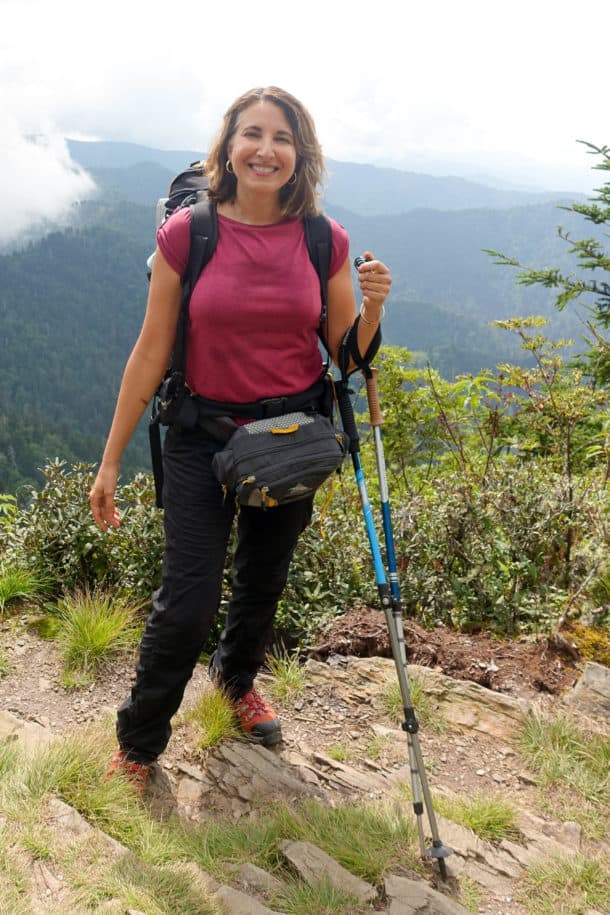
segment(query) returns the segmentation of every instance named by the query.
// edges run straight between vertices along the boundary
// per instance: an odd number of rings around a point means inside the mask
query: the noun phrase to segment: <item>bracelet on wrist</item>
[[[377,319],[373,321],[367,319],[366,314],[365,306],[363,301],[361,304],[359,312],[362,322],[367,325],[372,326],[379,324],[383,318],[385,314],[385,308],[386,307],[382,306],[381,311]]]

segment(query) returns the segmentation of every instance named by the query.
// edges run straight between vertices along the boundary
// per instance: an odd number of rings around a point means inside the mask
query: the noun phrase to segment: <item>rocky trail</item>
[[[454,853],[447,861],[450,879],[441,882],[435,865],[426,866],[424,877],[405,866],[386,876],[380,885],[373,886],[350,873],[310,843],[286,841],[279,843],[285,869],[272,875],[248,864],[228,871],[223,884],[200,871],[191,875],[226,915],[269,913],[285,874],[294,874],[307,883],[323,878],[359,900],[358,907],[345,912],[385,912],[389,915],[438,915],[468,912],[458,900],[460,882],[467,878],[479,887],[479,915],[526,915],[518,900],[525,868],[538,861],[588,850],[578,823],[556,821],[541,813],[536,780],[515,748],[513,739],[529,708],[575,710],[598,730],[610,730],[610,680],[607,667],[579,662],[568,646],[530,639],[505,644],[483,635],[460,636],[441,629],[427,634],[409,622],[406,629],[410,673],[419,681],[432,709],[432,722],[420,731],[421,746],[433,796],[444,797],[492,794],[508,798],[518,811],[519,841],[486,842],[464,827],[438,816],[440,836]],[[406,736],[387,713],[384,697],[397,676],[387,648],[382,615],[362,608],[343,618],[306,661],[307,684],[301,697],[276,706],[283,722],[284,744],[275,752],[241,740],[226,740],[203,756],[196,748],[195,734],[182,715],[177,716],[170,746],[157,767],[144,801],[154,817],[178,816],[194,823],[214,818],[236,822],[255,815],[276,797],[292,803],[312,796],[331,806],[356,800],[374,804],[391,803],[413,814],[403,787],[410,782]],[[60,660],[53,645],[37,636],[25,615],[4,620],[0,628],[0,643],[11,664],[0,680],[0,740],[20,740],[27,748],[107,719],[129,690],[134,659],[110,662],[89,689],[66,690],[60,684]],[[31,884],[32,912],[41,915],[72,911],[62,878],[42,862],[33,862]],[[78,813],[58,798],[50,799],[44,821],[67,841],[94,829]],[[204,665],[199,665],[185,696],[185,709],[210,685]],[[110,837],[99,835],[110,856],[130,854]],[[268,675],[261,674],[258,680],[264,692]]]

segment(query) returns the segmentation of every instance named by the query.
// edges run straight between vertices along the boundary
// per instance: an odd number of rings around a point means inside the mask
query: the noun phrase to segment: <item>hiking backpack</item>
[[[163,478],[160,425],[171,425],[179,419],[183,421],[185,412],[196,410],[194,399],[186,396],[187,390],[185,383],[188,312],[191,294],[202,271],[213,255],[218,239],[216,204],[207,198],[208,183],[203,162],[194,162],[171,181],[167,197],[159,199],[156,210],[156,222],[157,228],[179,209],[188,206],[191,212],[189,261],[182,281],[181,301],[174,347],[169,367],[154,396],[149,428],[149,436],[157,505],[162,508],[161,494]],[[320,320],[318,335],[328,351],[322,332],[327,318],[327,291],[332,245],[332,235],[329,220],[322,214],[304,217],[304,233],[309,256],[319,278],[321,303]],[[147,276],[150,281],[154,254],[147,260]]]

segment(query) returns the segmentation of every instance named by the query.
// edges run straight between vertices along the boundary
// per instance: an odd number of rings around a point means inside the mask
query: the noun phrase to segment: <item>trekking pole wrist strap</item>
[[[339,369],[344,380],[357,369],[361,370],[366,378],[371,377],[371,363],[380,348],[382,340],[381,329],[378,327],[364,355],[361,354],[358,345],[358,327],[362,316],[358,315],[353,323],[347,331],[339,348]],[[356,366],[350,370],[350,361]]]

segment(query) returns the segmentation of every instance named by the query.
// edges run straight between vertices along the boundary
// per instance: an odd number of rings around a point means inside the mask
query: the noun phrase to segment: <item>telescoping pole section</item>
[[[345,380],[338,384],[338,401],[344,429],[350,439],[350,450],[375,572],[376,582],[385,615],[403,703],[404,718],[402,729],[406,732],[413,799],[413,808],[416,818],[421,856],[437,859],[442,878],[446,880],[447,874],[445,860],[452,852],[440,839],[419,741],[419,725],[411,699],[405,647],[402,610],[393,536],[381,426],[383,421],[379,405],[376,369],[369,369],[365,374],[369,412],[374,435],[385,544],[389,578],[388,584],[361,462],[359,439],[349,389]],[[424,809],[427,815],[432,841],[431,847],[426,847],[423,819]]]

